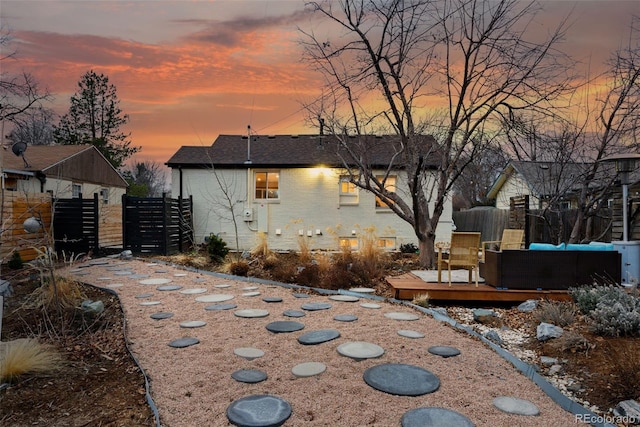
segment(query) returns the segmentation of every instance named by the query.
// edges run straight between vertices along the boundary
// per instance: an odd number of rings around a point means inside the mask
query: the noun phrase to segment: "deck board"
[[[385,278],[394,291],[394,298],[402,300],[410,300],[419,295],[427,293],[430,300],[449,301],[484,301],[507,302],[520,302],[532,299],[546,299],[566,301],[571,299],[566,290],[521,290],[497,289],[488,285],[480,284],[476,288],[475,284],[459,283],[454,283],[450,286],[446,283],[438,283],[426,282],[412,273],[407,273],[397,276],[390,276]]]

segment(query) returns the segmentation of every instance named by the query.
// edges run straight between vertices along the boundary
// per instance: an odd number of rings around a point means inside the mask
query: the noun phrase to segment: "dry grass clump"
[[[574,323],[579,312],[577,307],[573,302],[553,301],[541,301],[536,311],[535,315],[537,321],[548,323],[561,327],[568,326]]]
[[[238,261],[234,261],[226,263],[223,267],[223,272],[230,274],[244,277],[248,276],[249,270],[249,264],[243,260]]]
[[[78,282],[62,277],[56,277],[52,280],[43,280],[40,285],[32,294],[29,298],[26,304],[26,308],[41,309],[49,310],[52,309],[59,309],[68,310],[79,306],[82,301],[86,298],[81,286]]]
[[[562,352],[569,352],[574,353],[587,352],[595,346],[590,343],[586,337],[578,332],[569,330],[564,333],[559,337],[557,339],[553,340],[552,345]]]
[[[54,350],[50,346],[42,344],[34,339],[18,339],[4,343],[0,343],[0,380],[9,382],[14,380],[23,375],[28,374],[39,374],[52,372],[61,368],[62,364],[62,358],[59,353]]]
[[[414,296],[414,297],[411,302],[415,305],[422,307],[427,308],[430,306],[429,301],[430,298],[428,293],[425,292]]]
[[[640,353],[638,350],[638,343],[635,341],[619,341],[614,344],[610,342],[609,347],[608,356],[612,374],[611,376],[612,404],[627,399],[640,399]]]
[[[268,246],[268,242],[266,233],[260,231],[257,235],[257,242],[253,249],[251,250],[251,254],[255,256],[262,257],[266,257],[270,254],[270,250]]]

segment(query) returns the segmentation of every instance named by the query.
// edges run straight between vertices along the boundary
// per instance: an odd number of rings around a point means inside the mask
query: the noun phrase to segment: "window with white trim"
[[[385,187],[386,191],[394,193],[396,192],[396,176],[387,176],[385,183]],[[377,196],[376,195],[375,201],[375,205],[376,209],[388,209],[390,206]],[[385,178],[382,176],[375,177],[380,181],[381,181]]]
[[[358,238],[354,237],[340,237],[339,240],[339,244],[341,249],[346,249],[354,251],[359,249],[359,243]]]
[[[82,191],[82,186],[79,184],[72,184],[72,198],[80,198]]]
[[[358,187],[354,183],[350,182],[349,176],[340,176],[339,183],[339,195],[340,199],[339,201],[341,205],[355,205],[359,203],[359,198]]]
[[[377,243],[378,248],[384,250],[395,250],[396,248],[396,239],[392,237],[381,237],[383,238],[378,238]]]
[[[255,198],[263,200],[279,199],[279,171],[266,171],[262,172],[255,172]]]

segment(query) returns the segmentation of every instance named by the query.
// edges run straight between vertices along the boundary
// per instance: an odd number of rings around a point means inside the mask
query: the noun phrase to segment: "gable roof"
[[[27,175],[47,175],[76,180],[85,180],[89,182],[108,184],[119,187],[127,187],[128,185],[125,180],[94,145],[86,144],[82,145],[43,145],[29,146],[24,154],[24,158],[15,155],[8,150],[3,153],[2,160],[2,169],[6,172]]]
[[[287,167],[307,167],[321,165],[338,167],[342,164],[338,155],[338,146],[336,137],[331,135],[253,135],[249,144],[247,135],[220,135],[210,147],[197,146],[182,146],[165,164],[170,167],[209,167],[213,166],[226,168]],[[394,146],[400,139],[396,136],[368,136],[366,138],[368,163],[374,166],[388,166],[392,160],[394,152]],[[426,137],[429,143],[424,144],[425,152],[433,146],[434,138]],[[438,164],[434,156],[428,156],[428,165],[433,167]],[[357,139],[353,138],[356,145]]]

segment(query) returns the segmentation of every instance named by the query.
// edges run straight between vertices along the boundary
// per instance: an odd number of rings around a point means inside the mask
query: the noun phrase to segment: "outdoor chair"
[[[475,269],[475,285],[478,286],[479,266],[479,254],[481,233],[477,232],[453,232],[451,235],[451,242],[449,246],[449,256],[445,260],[442,247],[438,247],[438,283],[442,283],[441,276],[442,269],[447,268],[449,275],[449,286],[451,286],[451,270],[456,268],[469,270],[469,279],[468,283],[472,283],[472,274]]]
[[[502,239],[499,241],[483,241],[481,247],[481,258],[482,262],[485,262],[485,253],[487,249],[496,249],[500,251],[505,250],[516,250],[522,248],[524,241],[524,230],[516,229],[503,229]]]

